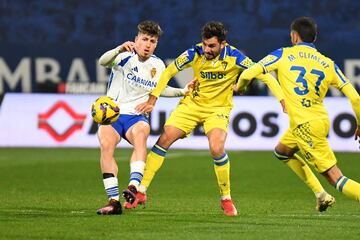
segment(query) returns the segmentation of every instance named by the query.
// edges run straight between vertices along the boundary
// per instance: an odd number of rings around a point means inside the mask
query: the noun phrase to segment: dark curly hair
[[[227,31],[223,23],[215,21],[212,21],[205,24],[202,29],[201,35],[202,39],[208,39],[213,37],[217,37],[219,42],[223,42],[226,38]]]
[[[158,23],[155,22],[150,20],[146,20],[141,22],[138,24],[138,29],[139,33],[147,34],[151,36],[155,36],[159,38],[163,33],[162,29],[161,28]]]

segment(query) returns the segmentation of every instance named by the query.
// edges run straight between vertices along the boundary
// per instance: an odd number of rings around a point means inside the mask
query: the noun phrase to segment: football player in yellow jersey
[[[330,85],[340,90],[350,101],[356,116],[358,126],[355,133],[355,140],[360,139],[360,99],[359,95],[349,81],[333,61],[316,50],[314,43],[317,35],[317,26],[313,19],[306,17],[300,17],[291,24],[291,40],[294,46],[276,50],[265,57],[259,63],[244,71],[239,80],[237,87],[241,92],[249,81],[260,74],[276,71],[278,79],[283,90],[286,107],[290,121],[290,127],[280,140],[275,149],[275,155],[281,160],[296,162],[295,154],[299,149],[307,161],[314,166],[316,170],[324,176],[330,184],[345,195],[360,202],[360,184],[344,176],[336,164],[337,161],[326,138],[330,127],[329,118],[323,104],[323,100]],[[317,207],[320,212],[324,210],[335,202],[334,198],[325,192],[319,192],[322,188],[312,174],[307,174],[299,168],[296,172],[314,190],[319,194]]]
[[[138,105],[137,110],[140,112],[151,112],[160,93],[170,79],[177,73],[185,68],[192,67],[194,71],[194,77],[198,80],[191,94],[183,98],[178,106],[173,112],[165,124],[163,132],[157,142],[148,155],[143,179],[136,195],[141,199],[144,199],[144,194],[156,172],[161,166],[164,160],[167,150],[175,141],[188,135],[198,124],[202,124],[209,142],[210,152],[213,159],[215,172],[221,196],[221,206],[226,216],[237,216],[237,211],[232,201],[230,193],[230,165],[229,158],[225,151],[224,146],[227,135],[230,111],[232,108],[232,100],[233,92],[232,88],[241,72],[253,64],[251,60],[235,48],[227,44],[225,39],[227,31],[222,23],[218,22],[210,22],[205,24],[202,30],[202,43],[194,46],[186,51],[177,58],[174,62],[170,64],[162,74],[157,86],[153,91],[149,98],[148,102]],[[282,101],[282,91],[277,81],[268,74],[259,76],[259,79],[265,82],[277,98]],[[134,208],[137,204],[135,198]],[[130,203],[134,199],[129,199]]]

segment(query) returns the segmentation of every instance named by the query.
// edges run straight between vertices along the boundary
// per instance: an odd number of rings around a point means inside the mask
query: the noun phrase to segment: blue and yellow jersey
[[[323,104],[323,100],[327,92],[330,84],[340,90],[349,83],[349,81],[334,62],[329,58],[318,52],[313,44],[309,43],[301,43],[292,47],[282,48],[274,51],[268,55],[259,62],[263,68],[263,73],[267,73],[275,70],[283,92],[287,110],[289,114],[291,126],[295,126],[312,120],[319,119],[328,118],[327,112]]]
[[[178,72],[190,67],[192,67],[194,72],[194,78],[197,78],[198,84],[192,93],[188,96],[184,97],[183,102],[191,104],[196,104],[199,106],[208,108],[217,107],[232,107],[232,100],[233,92],[232,87],[235,83],[241,72],[249,67],[253,64],[252,60],[241,53],[238,49],[226,44],[219,55],[215,59],[209,60],[205,58],[201,43],[200,43],[187,50],[178,57],[169,65],[163,73],[156,87],[152,93],[154,96],[158,97],[163,89],[171,78]]]

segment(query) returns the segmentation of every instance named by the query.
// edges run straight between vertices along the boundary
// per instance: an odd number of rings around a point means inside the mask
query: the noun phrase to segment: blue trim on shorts
[[[124,114],[120,114],[119,119],[118,117],[117,121],[110,125],[119,133],[120,136],[128,142],[130,143],[128,139],[126,137],[126,132],[135,124],[140,121],[143,121],[149,124],[149,122],[148,118],[144,115],[134,115]]]

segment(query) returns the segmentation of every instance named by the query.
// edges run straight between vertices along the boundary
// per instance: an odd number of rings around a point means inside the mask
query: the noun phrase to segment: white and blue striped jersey
[[[135,108],[138,104],[148,101],[149,95],[156,86],[161,74],[165,70],[165,65],[161,59],[153,55],[144,62],[140,61],[136,52],[124,52],[117,55],[117,56],[112,64],[111,73],[109,78],[107,94],[110,97],[114,99],[119,106],[121,114],[137,115]]]

